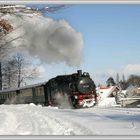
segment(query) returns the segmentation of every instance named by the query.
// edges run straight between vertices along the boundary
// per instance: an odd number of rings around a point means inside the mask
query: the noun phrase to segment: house
[[[111,86],[107,87],[97,87],[96,90],[98,97],[97,96],[98,106],[102,106],[105,107],[117,105],[116,101],[116,97],[117,93],[121,90],[118,86]]]
[[[130,88],[129,86],[125,92],[122,91],[118,93],[117,98],[117,103],[121,105],[123,107],[140,107],[140,88],[136,86],[130,86]]]

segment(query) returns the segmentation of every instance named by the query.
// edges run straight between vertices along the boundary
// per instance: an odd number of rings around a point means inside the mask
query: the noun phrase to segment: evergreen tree
[[[125,82],[125,77],[123,73],[122,77],[122,81]]]
[[[119,85],[119,74],[117,72],[116,79],[116,84]]]
[[[109,77],[106,82],[107,84],[107,86],[114,86],[115,84],[114,79],[111,77]]]

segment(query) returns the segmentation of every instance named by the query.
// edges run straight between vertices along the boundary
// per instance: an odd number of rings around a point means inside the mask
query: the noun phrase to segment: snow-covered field
[[[85,136],[94,135],[140,135],[140,108],[121,108],[117,107],[107,108],[96,107],[85,109],[59,109],[56,107],[43,107],[39,105],[37,106],[33,104],[24,104],[22,105],[0,105],[0,135],[87,135]]]

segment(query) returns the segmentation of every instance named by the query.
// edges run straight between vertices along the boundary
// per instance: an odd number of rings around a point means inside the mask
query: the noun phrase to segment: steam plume
[[[77,32],[64,20],[62,20],[56,21],[50,18],[44,17],[42,15],[36,14],[37,15],[32,14],[28,15],[29,16],[23,14],[22,16],[12,15],[6,14],[8,15],[3,16],[4,19],[8,19],[9,21],[16,30],[12,32],[9,36],[9,38],[12,38],[20,36],[22,37],[12,43],[12,45],[17,47],[19,48],[22,46],[31,56],[35,57],[35,56],[42,60],[44,62],[48,64],[52,63],[65,62],[67,65],[72,66],[78,66],[81,64],[82,60],[83,40],[81,33]]]

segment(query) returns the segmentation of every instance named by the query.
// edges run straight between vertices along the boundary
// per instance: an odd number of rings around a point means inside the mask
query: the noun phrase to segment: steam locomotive
[[[10,90],[6,90],[0,91],[0,104],[23,104],[28,103],[41,104],[47,106],[57,106],[61,108],[68,108],[66,107],[75,108],[83,108],[95,106],[97,98],[96,90],[96,86],[94,82],[90,77],[89,73],[85,72],[83,74],[81,70],[79,70],[75,73],[68,75],[60,75],[54,78],[53,78],[48,81],[43,83],[16,89]]]

